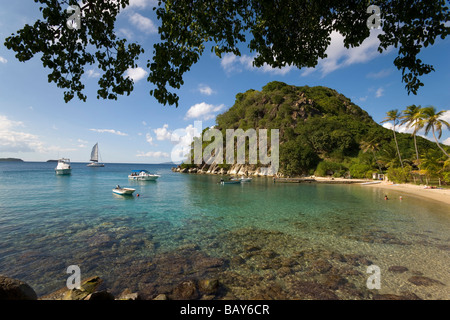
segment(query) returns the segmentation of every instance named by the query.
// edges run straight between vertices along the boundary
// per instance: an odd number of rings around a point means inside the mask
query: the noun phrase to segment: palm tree
[[[413,127],[414,129],[413,133],[412,133],[414,140],[415,150],[416,154],[417,164],[420,170],[420,162],[419,155],[416,138],[417,132],[423,127],[423,123],[420,121],[423,120],[422,107],[420,106],[412,105],[405,108],[407,109],[403,111],[403,116],[401,117],[402,121],[401,121],[400,125],[406,124],[407,128]]]
[[[404,168],[399,149],[398,143],[396,138],[396,134],[395,130],[396,126],[399,122],[399,118],[401,117],[401,113],[397,110],[399,109],[393,109],[395,110],[391,110],[386,113],[386,116],[383,121],[380,122],[382,123],[392,121],[393,123],[393,128],[394,138],[397,150],[397,152],[400,162],[402,168]]]
[[[450,125],[446,120],[440,119],[445,112],[444,110],[437,112],[435,107],[431,106],[423,109],[423,119],[420,121],[425,128],[425,135],[427,135],[431,130],[437,145],[446,156],[450,158],[450,155],[443,149],[438,140],[442,135],[442,126],[446,126],[449,131],[450,129]],[[438,139],[436,136],[436,132],[438,135]]]
[[[371,150],[376,164],[378,165],[380,173],[382,173],[382,170],[380,164],[377,159],[375,152],[380,150],[380,143],[376,142],[374,138],[373,140],[369,141],[361,141],[361,148],[364,153],[365,153],[370,150]]]
[[[441,177],[444,170],[445,164],[442,153],[435,149],[429,149],[423,154],[421,159],[423,170],[425,170],[427,174],[430,178],[435,177],[439,178],[439,185],[441,185]],[[427,183],[428,185],[428,178]]]

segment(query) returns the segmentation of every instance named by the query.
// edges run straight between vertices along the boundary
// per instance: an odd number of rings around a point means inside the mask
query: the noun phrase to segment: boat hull
[[[158,175],[144,176],[133,176],[129,175],[128,177],[130,180],[141,181],[154,181],[158,179],[159,177]]]
[[[103,167],[106,165],[99,163],[90,163],[86,166],[89,167]]]
[[[55,169],[56,176],[57,175],[70,175],[71,173],[71,169]]]
[[[112,189],[112,192],[119,195],[132,195],[135,191],[135,189],[129,188],[123,188],[119,189],[115,188],[116,189]]]
[[[231,181],[221,181],[222,186],[223,185],[230,184],[239,184],[242,182],[239,180],[235,180]]]

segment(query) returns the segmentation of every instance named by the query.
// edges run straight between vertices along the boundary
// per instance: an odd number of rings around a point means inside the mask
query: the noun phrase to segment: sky
[[[408,105],[434,106],[438,110],[447,111],[443,118],[450,122],[450,38],[437,40],[433,46],[423,49],[419,57],[426,63],[433,65],[436,71],[421,77],[424,87],[420,88],[417,95],[408,95],[401,78],[401,73],[393,64],[398,49],[392,48],[381,54],[377,53],[378,41],[377,36],[382,30],[371,30],[371,36],[359,47],[351,49],[344,48],[341,34],[332,33],[332,42],[327,51],[328,58],[321,60],[315,68],[301,69],[290,66],[280,69],[265,66],[258,68],[251,66],[256,53],[244,49],[241,56],[227,54],[219,58],[206,49],[200,60],[184,77],[185,84],[177,93],[180,98],[178,107],[160,104],[148,93],[154,86],[147,82],[147,60],[151,59],[153,44],[160,41],[157,29],[159,23],[152,9],[157,0],[130,0],[130,5],[118,15],[116,26],[116,35],[141,44],[145,51],[138,62],[138,68],[128,70],[126,74],[134,80],[134,90],[130,96],[119,96],[118,101],[100,100],[96,99],[97,83],[101,71],[94,66],[88,66],[82,79],[86,86],[87,102],[83,102],[75,98],[68,103],[64,102],[63,91],[47,81],[48,69],[44,69],[38,56],[25,63],[20,63],[4,45],[4,39],[27,24],[33,24],[39,17],[39,5],[32,0],[9,1],[0,0],[0,158],[11,157],[20,158],[26,161],[46,161],[50,159],[70,158],[72,162],[88,162],[92,146],[98,141],[101,161],[107,163],[160,163],[181,159],[177,150],[186,150],[191,138],[202,128],[213,126],[217,115],[224,112],[233,106],[236,94],[252,89],[261,90],[264,85],[272,81],[280,81],[297,86],[327,86],[340,92],[370,114],[375,121],[380,123],[390,109],[404,110]],[[450,132],[445,129],[440,141],[450,145]],[[408,128],[398,128],[402,132],[407,132]]]

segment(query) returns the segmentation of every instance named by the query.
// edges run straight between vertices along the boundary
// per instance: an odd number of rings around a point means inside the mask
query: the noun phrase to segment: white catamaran
[[[96,143],[93,147],[91,152],[91,156],[90,160],[91,162],[86,166],[91,167],[104,167],[105,165],[101,163],[98,162],[99,153],[98,150],[98,143]]]

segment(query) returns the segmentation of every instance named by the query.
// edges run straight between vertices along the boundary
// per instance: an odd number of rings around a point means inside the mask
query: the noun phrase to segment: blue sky
[[[185,84],[178,92],[180,99],[179,107],[161,105],[148,93],[153,87],[147,80],[146,62],[151,56],[153,43],[160,41],[157,32],[158,21],[152,8],[155,0],[130,0],[130,6],[119,15],[116,27],[117,35],[140,43],[145,49],[136,69],[129,70],[129,76],[135,80],[135,89],[131,95],[121,97],[116,101],[96,100],[97,82],[101,72],[94,66],[88,67],[84,79],[88,99],[86,103],[75,99],[66,104],[63,99],[63,91],[47,81],[48,71],[43,68],[38,56],[23,64],[16,60],[13,52],[6,49],[3,44],[6,37],[20,29],[26,23],[32,24],[39,16],[39,6],[32,0],[2,1],[0,12],[0,157],[15,157],[30,161],[44,161],[68,156],[72,161],[87,162],[93,145],[98,141],[102,162],[149,163],[170,162],[175,145],[188,145],[190,137],[196,133],[194,121],[202,121],[203,127],[214,125],[216,116],[232,106],[237,93],[252,89],[260,90],[267,83],[275,80],[298,86],[327,86],[343,94],[369,113],[379,123],[387,111],[396,108],[400,110],[411,104],[426,106],[433,105],[439,110],[450,110],[450,38],[437,40],[434,46],[424,49],[419,57],[425,62],[433,65],[436,71],[421,78],[425,84],[416,95],[408,95],[401,80],[401,73],[392,65],[398,51],[393,48],[382,54],[377,53],[378,42],[376,36],[382,30],[371,30],[371,36],[360,47],[348,50],[343,47],[341,35],[332,33],[332,43],[328,50],[329,57],[321,62],[313,69],[299,69],[292,67],[273,69],[269,67],[256,68],[251,65],[255,54],[243,49],[241,58],[228,53],[220,59],[206,50],[201,59],[185,76]],[[450,145],[450,131],[443,132],[441,140]],[[445,114],[445,120],[450,121],[450,111]],[[178,142],[171,140],[184,135]]]

